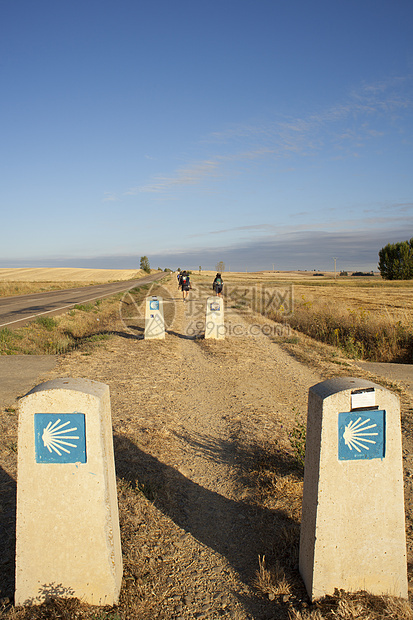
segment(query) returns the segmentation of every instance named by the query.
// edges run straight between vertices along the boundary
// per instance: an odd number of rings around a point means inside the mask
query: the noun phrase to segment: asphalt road
[[[5,355],[0,357],[0,408],[7,407],[15,404],[16,399],[22,397],[31,389],[45,378],[48,372],[54,368],[57,363],[58,355]]]
[[[389,363],[373,362],[361,361],[356,363],[359,367],[372,373],[379,377],[383,377],[392,381],[401,382],[407,391],[413,394],[413,364],[405,364]]]
[[[155,281],[165,276],[165,272],[157,272],[136,280],[130,280],[119,282],[41,293],[35,293],[26,295],[0,298],[0,329],[6,327],[10,329],[21,326],[39,316],[47,315],[51,316],[61,314],[78,304],[90,302],[122,292],[143,284]]]

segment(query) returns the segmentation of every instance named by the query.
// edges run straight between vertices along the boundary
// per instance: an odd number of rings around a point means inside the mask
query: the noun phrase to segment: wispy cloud
[[[219,163],[217,160],[206,160],[195,163],[191,166],[178,169],[175,173],[169,176],[158,175],[154,177],[153,181],[146,185],[130,188],[124,195],[135,195],[141,192],[157,193],[161,193],[175,187],[199,184],[204,178],[218,175]]]
[[[270,154],[271,150],[266,147],[262,147],[226,155],[217,155],[212,158],[196,162],[190,165],[178,169],[170,175],[156,175],[150,183],[144,185],[133,187],[127,190],[123,195],[136,195],[140,193],[152,193],[161,194],[180,187],[198,185],[205,179],[215,177],[221,177],[226,174],[223,170],[225,163],[253,160]]]
[[[343,146],[350,141],[359,147],[363,140],[379,138],[385,135],[383,131],[372,125],[378,116],[395,115],[413,106],[413,98],[411,92],[412,76],[406,76],[387,80],[372,84],[364,84],[350,93],[344,101],[309,114],[304,117],[281,118],[270,122],[266,121],[259,125],[250,123],[231,126],[223,131],[210,134],[210,142],[226,144],[240,140],[265,144],[270,152],[280,155],[296,154],[307,155],[329,144],[335,146],[342,142]]]
[[[413,230],[413,205],[407,204],[395,204],[363,210],[364,216],[355,218],[337,219],[333,217],[330,219],[322,218],[322,222],[315,219],[312,223],[307,222],[299,224],[296,217],[293,224],[276,225],[268,223],[263,223],[252,225],[236,226],[224,229],[213,229],[187,236],[188,239],[217,237],[226,235],[228,239],[236,239],[238,244],[242,238],[251,241],[259,235],[259,239],[264,243],[280,236],[300,234],[304,232],[310,232],[322,229],[326,234],[335,234],[352,230],[369,230],[373,232],[391,230],[398,226],[400,230]],[[304,216],[308,214],[304,212],[300,215]],[[408,232],[404,234],[409,236]]]
[[[237,173],[233,164],[261,159],[304,157],[312,156],[324,149],[332,160],[345,157],[357,157],[368,141],[381,139],[385,133],[381,127],[375,124],[379,116],[397,114],[404,110],[413,106],[413,98],[409,90],[413,79],[409,76],[370,84],[365,84],[352,91],[344,101],[301,117],[267,119],[260,124],[252,123],[243,123],[231,126],[225,130],[211,133],[202,143],[214,146],[217,152],[208,157],[178,168],[169,174],[158,174],[145,184],[129,188],[123,195],[132,196],[144,193],[163,195],[171,198],[175,190],[198,185],[211,178],[224,178]],[[114,200],[110,196],[105,200]]]
[[[115,193],[111,192],[104,192],[103,202],[114,202],[119,201],[119,198]]]
[[[371,207],[365,208],[363,210],[364,213],[375,213],[376,215],[380,213],[391,213],[387,217],[393,221],[396,217],[403,217],[407,214],[413,215],[413,202],[397,203],[383,202],[385,203],[372,205]]]
[[[233,227],[224,229],[212,230],[194,234],[188,236],[187,238],[189,239],[220,235],[237,232],[266,233],[274,232],[279,228],[273,225],[264,223],[264,224],[237,226]]]

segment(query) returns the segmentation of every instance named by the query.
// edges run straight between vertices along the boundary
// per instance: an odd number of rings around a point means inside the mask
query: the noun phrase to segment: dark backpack
[[[188,276],[182,276],[181,281],[182,285],[185,286],[189,283],[189,280]]]

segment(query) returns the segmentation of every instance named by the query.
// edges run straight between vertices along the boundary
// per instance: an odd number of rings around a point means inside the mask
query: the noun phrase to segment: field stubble
[[[316,277],[312,274],[294,273],[287,279],[284,273],[267,272],[263,274],[228,274],[225,280],[227,288],[234,287],[242,293],[242,289],[256,287],[264,297],[260,307],[265,308],[265,292],[280,289],[285,292],[290,286],[294,306],[286,308],[281,304],[278,308],[271,308],[265,312],[269,319],[281,323],[286,322],[292,328],[320,341],[339,348],[349,357],[381,362],[413,363],[413,281],[384,281],[379,276],[365,277]]]

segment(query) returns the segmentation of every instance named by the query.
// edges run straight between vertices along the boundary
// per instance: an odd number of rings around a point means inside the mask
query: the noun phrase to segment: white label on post
[[[376,393],[374,388],[367,388],[363,390],[354,390],[351,394],[351,409],[355,409],[368,407],[372,407],[376,406]]]

